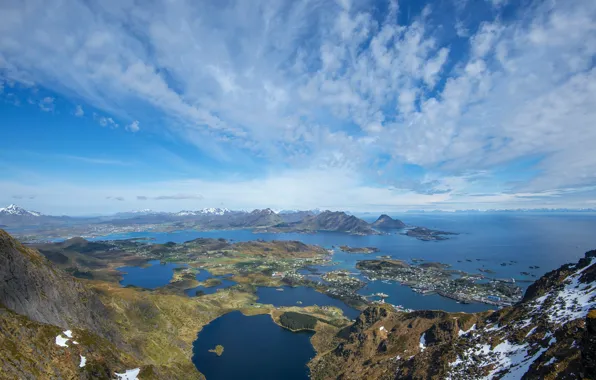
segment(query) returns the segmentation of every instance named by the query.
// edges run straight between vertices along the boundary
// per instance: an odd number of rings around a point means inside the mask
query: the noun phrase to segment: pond
[[[205,375],[208,380],[247,379],[274,380],[280,379],[289,380],[305,380],[309,378],[308,361],[315,356],[315,352],[310,342],[311,332],[294,333],[275,324],[269,315],[245,316],[241,312],[236,311],[220,317],[203,327],[193,345],[193,356],[192,360],[198,370]],[[208,350],[213,349],[218,345],[222,345],[225,349],[220,357]]]
[[[172,278],[175,268],[184,267],[184,264],[165,263],[161,264],[159,260],[150,260],[147,267],[133,266],[120,267],[116,269],[123,272],[123,279],[119,282],[123,286],[131,285],[148,289],[154,289],[168,284]]]

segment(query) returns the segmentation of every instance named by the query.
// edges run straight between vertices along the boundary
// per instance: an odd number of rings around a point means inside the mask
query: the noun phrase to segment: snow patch
[[[86,364],[86,357],[81,355],[80,356],[80,362],[79,367],[81,368],[85,366]]]
[[[460,329],[458,332],[458,336],[460,336],[460,337],[467,334],[472,331],[476,330],[476,324],[474,324],[470,329],[466,330],[465,331]]]
[[[567,277],[563,282],[565,285],[563,289],[551,291],[532,302],[532,314],[542,313],[547,315],[551,323],[564,324],[570,321],[585,317],[591,308],[596,307],[596,284],[592,283],[581,283],[580,278],[583,272],[595,264],[593,258],[588,265],[572,274]],[[543,306],[548,298],[548,306]]]
[[[72,332],[71,330],[67,330],[63,332],[65,336],[66,335],[68,338],[72,338]]]
[[[126,370],[126,372],[121,374],[119,373],[115,373],[115,374],[119,380],[136,380],[139,378],[137,377],[140,372],[140,368],[134,368],[136,369]]]
[[[425,333],[423,333],[420,338],[419,345],[421,351],[423,352],[425,350],[426,346],[426,344]]]
[[[68,347],[67,343],[69,339],[68,338],[64,338],[61,334],[57,336],[56,335],[55,342],[58,346],[64,347]]]

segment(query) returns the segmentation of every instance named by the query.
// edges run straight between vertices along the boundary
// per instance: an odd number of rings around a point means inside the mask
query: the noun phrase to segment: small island
[[[343,245],[339,247],[341,251],[349,253],[361,253],[368,254],[372,253],[379,252],[379,249],[375,247],[352,247],[345,245]]]
[[[406,231],[405,235],[416,238],[416,239],[424,241],[432,241],[447,240],[446,235],[457,235],[457,233],[435,230],[429,229],[425,227],[416,227]]]
[[[216,349],[211,349],[207,351],[211,352],[215,353],[217,356],[221,356],[223,354],[224,348],[222,345],[218,345],[214,348]]]

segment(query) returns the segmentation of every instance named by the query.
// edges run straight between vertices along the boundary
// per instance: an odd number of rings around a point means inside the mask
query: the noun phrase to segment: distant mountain
[[[183,210],[174,214],[174,215],[179,216],[189,216],[212,215],[223,215],[227,214],[231,212],[229,209],[225,208],[205,208],[201,210],[192,211],[188,210]]]
[[[14,204],[12,204],[4,208],[0,208],[0,216],[20,216],[24,217],[28,216],[33,217],[38,217],[42,216],[42,214],[38,212],[34,211],[29,211],[22,208]]]
[[[25,226],[29,225],[52,224],[63,222],[71,218],[62,216],[61,217],[45,215],[39,212],[27,210],[16,205],[12,204],[4,208],[0,208],[0,225],[13,226]]]
[[[163,215],[169,214],[165,212],[160,212],[149,209],[143,209],[141,210],[135,210],[124,212],[120,212],[113,215],[113,217],[118,219],[131,218],[146,216]],[[101,217],[104,219],[108,219],[111,217]]]
[[[238,219],[234,221],[234,224],[242,226],[251,227],[260,227],[276,225],[276,224],[283,223],[283,219],[271,209],[267,208],[268,209],[256,209],[251,212],[247,214],[241,215]]]
[[[352,215],[349,215],[344,212],[340,212],[324,211],[317,215],[308,216],[300,222],[296,224],[295,228],[319,231],[333,231],[364,235],[377,234],[375,230],[371,228],[367,222]]]
[[[406,224],[400,220],[391,218],[391,217],[385,214],[383,214],[373,223],[372,224],[373,227],[377,228],[398,229],[403,228],[407,225]]]
[[[282,218],[285,223],[293,223],[301,221],[308,217],[313,216],[319,213],[309,210],[305,211],[293,210],[289,211],[287,210],[283,210],[278,213],[278,215]]]

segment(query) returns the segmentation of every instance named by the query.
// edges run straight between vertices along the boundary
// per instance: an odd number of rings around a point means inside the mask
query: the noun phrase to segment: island
[[[448,239],[447,235],[457,235],[457,233],[442,231],[438,230],[434,230],[424,227],[416,227],[406,231],[405,235],[416,238],[416,239],[424,241],[435,241],[446,240]]]
[[[372,223],[373,228],[390,229],[401,229],[407,226],[406,225],[406,224],[400,220],[391,218],[391,217],[385,214],[382,214],[376,221]]]
[[[377,252],[381,251],[378,248],[374,247],[352,247],[345,245],[343,245],[339,247],[341,251],[349,253],[363,253],[368,254]]]
[[[207,351],[211,352],[215,353],[217,356],[221,356],[223,354],[224,348],[222,345],[218,345],[214,348],[216,349],[211,349]]]

